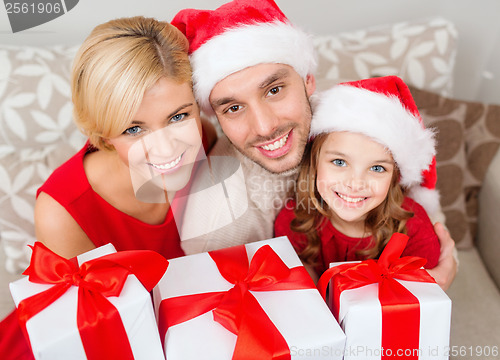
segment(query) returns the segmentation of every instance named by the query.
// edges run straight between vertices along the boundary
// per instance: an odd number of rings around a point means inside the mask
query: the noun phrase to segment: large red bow
[[[396,354],[397,350],[412,349],[405,353],[413,355],[404,358],[411,359],[418,359],[416,352],[419,346],[420,306],[417,298],[395,279],[422,282],[436,282],[422,267],[426,263],[426,259],[408,256],[400,258],[408,240],[408,236],[396,232],[386,246],[378,260],[366,260],[359,263],[346,263],[329,269],[321,276],[317,286],[322,295],[326,300],[326,291],[330,280],[332,280],[333,294],[333,308],[334,314],[339,320],[340,296],[343,290],[354,289],[378,282],[379,299],[382,307],[382,348],[386,350],[385,354]]]
[[[119,295],[129,274],[134,274],[148,291],[152,289],[164,274],[168,266],[168,261],[162,256],[152,251],[143,250],[118,252],[85,262],[80,267],[74,262],[61,257],[50,250],[40,242],[34,243],[30,265],[23,274],[28,275],[29,282],[44,284],[55,284],[51,288],[23,300],[18,304],[18,313],[21,326],[27,338],[26,323],[29,319],[44,309],[65,293],[72,286],[78,286],[77,324],[87,358],[92,359],[109,359],[113,358],[128,359],[133,359],[132,351],[121,319],[117,310],[106,297]]]
[[[235,286],[228,291],[205,293],[170,298],[162,300],[159,310],[159,323],[160,335],[163,343],[168,327],[184,322],[213,310],[214,320],[222,324],[225,328],[238,336],[232,359],[242,360],[261,359],[290,359],[290,351],[285,340],[250,291],[264,291],[314,289],[314,284],[307,272],[302,266],[289,269],[269,245],[265,245],[256,252],[249,264],[245,246],[241,245],[209,253],[222,276]]]

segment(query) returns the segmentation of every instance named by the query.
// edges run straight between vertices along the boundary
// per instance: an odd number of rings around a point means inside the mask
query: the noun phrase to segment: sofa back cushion
[[[83,145],[85,138],[78,130],[72,120],[72,106],[69,80],[71,64],[78,47],[63,46],[51,47],[34,47],[2,45],[0,49],[0,127],[1,131],[0,152],[0,242],[6,254],[6,266],[9,272],[19,272],[24,270],[28,264],[30,249],[25,245],[33,243],[35,239],[33,215],[36,191],[55,168],[68,158]]]

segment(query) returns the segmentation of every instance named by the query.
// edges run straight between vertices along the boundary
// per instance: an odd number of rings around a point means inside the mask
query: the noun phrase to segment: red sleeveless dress
[[[43,185],[38,189],[37,196],[43,191],[63,206],[76,221],[96,247],[111,243],[118,251],[146,249],[156,251],[168,259],[185,255],[180,246],[180,240],[172,213],[170,209],[163,223],[158,225],[150,225],[134,218],[122,212],[111,205],[92,189],[84,170],[83,163],[84,156],[92,151],[87,145],[65,163],[55,170]]]
[[[173,212],[169,210],[163,223],[158,225],[150,225],[120,211],[108,203],[92,189],[84,170],[83,159],[92,150],[87,143],[80,151],[54,171],[38,190],[37,195],[41,192],[45,192],[61,204],[77,222],[97,248],[110,242],[118,251],[129,250],[154,250],[168,259],[183,256],[184,253],[180,245],[180,239],[174,219]],[[0,322],[0,358],[4,360],[34,360],[31,350],[19,326],[16,309]],[[206,133],[203,132],[202,140],[204,149],[208,151]]]

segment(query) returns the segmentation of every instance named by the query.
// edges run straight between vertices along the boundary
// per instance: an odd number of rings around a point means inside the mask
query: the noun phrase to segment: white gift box
[[[77,325],[77,312],[78,290],[77,286],[71,286],[65,293],[46,308],[27,321],[26,327],[35,359],[87,359]],[[134,275],[129,274],[119,297],[112,296],[107,298],[119,312],[135,359],[164,359],[163,352],[158,332],[150,294]],[[54,285],[31,283],[27,276],[10,284],[10,290],[16,306],[25,299],[48,289]],[[116,252],[115,248],[110,243],[76,257],[79,265],[89,260]],[[108,338],[112,339],[114,334],[110,333]]]
[[[270,291],[250,291],[284,338],[290,351],[291,359],[342,359],[345,340],[345,336],[318,291],[314,289]],[[237,337],[213,319],[213,310],[202,315],[168,328],[165,337],[164,346],[166,358],[170,360],[183,359],[212,359],[217,360],[232,359]],[[207,252],[169,260],[169,267],[163,277],[153,291],[155,309],[158,316],[160,304],[163,299],[212,292],[227,291],[235,286],[222,277],[214,261]],[[286,236],[273,239],[246,244],[245,248],[250,261],[258,249],[268,244],[289,268],[303,266]]]
[[[417,298],[420,306],[419,344],[418,349],[405,350],[401,349],[401,354],[394,354],[392,349],[382,349],[382,309],[378,291],[379,285],[376,283],[353,289],[344,290],[340,295],[338,320],[346,335],[345,360],[356,359],[379,360],[384,355],[394,358],[401,358],[408,355],[417,355],[420,360],[430,359],[434,360],[443,359],[448,359],[449,349],[451,310],[452,304],[450,299],[442,289],[435,283],[399,280],[395,279]],[[332,301],[334,289],[332,289],[330,284],[330,305],[333,311]],[[333,267],[346,263],[332,263],[329,267]]]

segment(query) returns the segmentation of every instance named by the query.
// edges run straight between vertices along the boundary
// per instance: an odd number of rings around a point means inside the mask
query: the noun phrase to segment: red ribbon
[[[315,289],[314,283],[303,266],[288,268],[269,245],[265,245],[256,252],[249,265],[245,245],[209,252],[222,276],[235,286],[228,291],[205,293],[170,298],[162,300],[159,309],[159,323],[160,335],[163,343],[168,328],[196,317],[213,310],[214,320],[218,322],[231,332],[238,336],[232,359],[238,360],[269,359],[291,359],[290,351],[285,340],[250,291],[268,291],[310,289]]]
[[[134,274],[148,291],[152,289],[164,274],[168,266],[168,261],[160,255],[152,251],[143,250],[118,252],[85,262],[80,267],[74,262],[61,257],[50,250],[40,242],[35,242],[30,264],[24,274],[29,276],[29,282],[44,284],[55,284],[51,288],[23,300],[18,304],[18,311],[20,324],[29,342],[29,338],[26,329],[26,322],[32,317],[44,309],[65,293],[72,286],[78,286],[77,324],[85,352],[88,359],[134,359],[131,347],[119,313],[106,297],[119,295],[129,274]]]
[[[400,257],[408,241],[408,236],[396,232],[387,244],[378,261],[368,260],[353,264],[343,264],[329,269],[320,277],[317,287],[325,300],[328,284],[332,279],[333,293],[333,308],[334,314],[338,321],[340,305],[340,295],[344,290],[353,289],[375,283],[379,284],[379,292],[378,296],[382,307],[382,349],[384,349],[382,359],[389,359],[391,354],[395,356],[398,350],[405,355],[398,358],[418,359],[420,316],[420,306],[417,298],[395,279],[422,282],[436,282],[422,267],[426,263],[426,259],[415,257]]]

